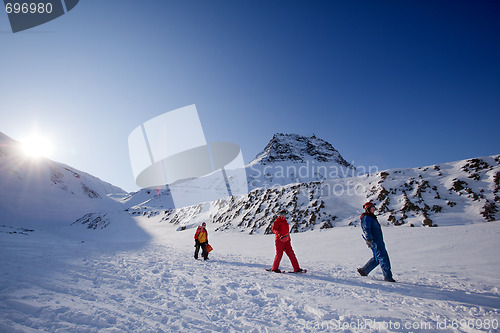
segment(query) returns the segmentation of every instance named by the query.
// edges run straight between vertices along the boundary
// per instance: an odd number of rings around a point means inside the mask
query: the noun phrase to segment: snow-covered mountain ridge
[[[379,204],[379,214],[395,225],[405,224],[413,216],[418,216],[422,219],[422,223],[427,226],[435,226],[430,216],[439,217],[448,213],[463,214],[463,219],[458,216],[454,218],[474,221],[493,221],[497,219],[498,205],[500,201],[499,193],[500,187],[500,155],[487,157],[475,158],[457,162],[407,170],[389,170],[379,173],[380,180],[375,184],[371,184],[369,199]],[[401,179],[402,174],[409,179]]]
[[[500,181],[500,155],[497,155],[417,168],[387,170],[362,176],[265,188],[256,189],[244,196],[227,198],[173,210],[157,207],[161,201],[160,197],[129,207],[127,211],[132,217],[147,216],[154,223],[170,223],[178,226],[178,230],[194,227],[202,221],[212,222],[217,231],[232,229],[250,233],[270,233],[270,227],[279,210],[286,209],[290,212],[289,220],[292,232],[297,232],[351,225],[358,225],[363,203],[371,199],[378,207],[379,221],[385,226],[446,226],[493,221],[499,219],[498,212]],[[81,222],[97,225],[106,225],[110,222],[100,213],[87,215]]]
[[[38,223],[44,221],[68,221],[69,218],[73,219],[85,212],[99,207],[108,209],[115,206],[116,202],[109,197],[113,193],[127,193],[120,188],[103,181],[96,177],[61,163],[55,162],[45,158],[31,159],[23,154],[19,143],[0,132],[0,213],[7,222],[22,220],[29,223]]]

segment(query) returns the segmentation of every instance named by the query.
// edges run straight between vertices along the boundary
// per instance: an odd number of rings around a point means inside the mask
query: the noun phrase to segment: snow
[[[35,230],[24,234],[6,234],[6,227],[0,230],[0,332],[30,332],[39,331],[62,332],[161,332],[184,331],[231,332],[301,332],[334,331],[358,332],[369,331],[385,332],[436,331],[446,324],[449,332],[497,331],[500,318],[500,251],[497,243],[500,238],[500,222],[493,222],[435,228],[415,228],[385,227],[384,234],[397,284],[384,282],[379,267],[368,277],[360,277],[355,270],[369,259],[371,251],[363,244],[360,227],[343,227],[292,234],[292,243],[301,267],[309,269],[307,274],[277,274],[264,271],[272,265],[274,254],[274,239],[272,235],[251,235],[234,231],[214,232],[216,225],[208,223],[209,239],[214,248],[209,261],[193,260],[193,228],[180,231],[172,224],[145,217],[133,217],[123,214],[113,219],[123,221],[121,225],[115,223],[102,230],[92,230],[80,225],[44,231]],[[284,256],[280,268],[291,269],[289,260]],[[464,326],[456,327],[457,323],[470,324],[470,328]]]

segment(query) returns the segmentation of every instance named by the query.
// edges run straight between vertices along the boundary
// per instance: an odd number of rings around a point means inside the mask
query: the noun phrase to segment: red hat
[[[371,206],[375,207],[375,205],[370,201],[371,202],[366,202],[363,206],[363,207],[365,210],[369,210],[369,208],[373,207]]]

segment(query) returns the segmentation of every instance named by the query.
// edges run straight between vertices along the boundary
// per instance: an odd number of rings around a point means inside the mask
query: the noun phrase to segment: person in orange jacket
[[[202,255],[204,259],[204,260],[208,260],[208,253],[207,249],[208,239],[208,232],[206,229],[206,223],[204,222],[203,221],[202,225],[197,228],[194,238],[195,240],[195,249],[194,258],[198,260],[198,256],[200,247],[202,248]]]
[[[271,270],[277,273],[281,273],[279,266],[284,252],[287,254],[294,270],[294,272],[304,272],[300,267],[297,259],[291,245],[291,241],[289,231],[289,226],[287,222],[286,217],[287,211],[282,209],[279,213],[279,217],[275,220],[272,226],[272,230],[275,235],[275,239],[276,253],[274,261]]]

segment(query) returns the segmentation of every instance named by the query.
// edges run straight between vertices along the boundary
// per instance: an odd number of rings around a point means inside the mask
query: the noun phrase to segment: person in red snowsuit
[[[295,273],[304,271],[300,267],[297,259],[291,245],[291,241],[289,231],[289,226],[286,219],[286,210],[281,210],[279,216],[274,222],[272,226],[272,230],[275,235],[275,239],[276,253],[272,268],[271,269],[273,272],[280,273],[279,265],[283,255],[283,252],[285,252],[289,258]]]

